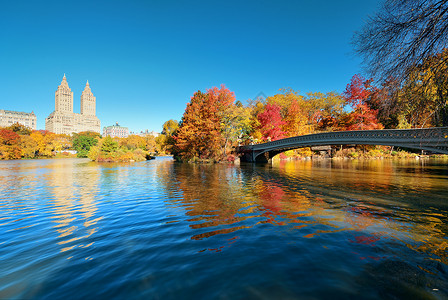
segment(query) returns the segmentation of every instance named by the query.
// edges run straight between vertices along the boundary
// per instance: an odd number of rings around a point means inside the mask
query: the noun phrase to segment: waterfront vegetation
[[[171,134],[170,146],[175,157],[183,161],[233,161],[235,157],[232,150],[237,146],[272,141],[288,137],[321,132],[352,130],[393,129],[424,128],[430,127],[448,126],[448,48],[440,53],[430,56],[421,63],[414,65],[413,69],[405,79],[399,80],[390,77],[378,84],[357,74],[353,76],[343,93],[331,92],[326,93],[316,92],[302,94],[289,88],[280,90],[276,95],[251,99],[245,105],[235,99],[235,94],[223,85],[195,93],[188,104],[177,130]],[[350,157],[370,157],[369,153],[374,153],[373,157],[382,156],[407,156],[412,154],[404,154],[403,149],[384,148],[384,146],[366,146],[362,145],[349,150],[339,151],[338,156],[348,152]],[[308,157],[313,155],[309,148],[304,148],[288,154],[297,157]]]
[[[102,138],[97,134],[85,132],[71,136],[56,134],[44,130],[32,131],[18,124],[5,128],[0,128],[0,159],[41,158],[71,155],[65,150],[76,149],[78,157],[88,157],[96,161],[127,161],[148,158],[151,153],[172,154],[180,161],[232,161],[236,159],[233,149],[237,146],[277,140],[282,138],[327,131],[384,129],[398,129],[448,126],[448,54],[446,28],[447,1],[391,1],[386,1],[381,9],[368,21],[363,29],[354,35],[355,51],[363,57],[365,66],[371,79],[358,75],[354,75],[343,93],[331,92],[310,92],[303,95],[291,88],[281,89],[278,94],[248,100],[246,105],[236,99],[235,94],[223,85],[194,93],[180,121],[170,120],[164,123],[162,134],[156,138],[132,135],[124,139],[112,139]],[[362,145],[351,149],[339,149],[335,156],[356,158],[363,157],[410,156],[401,149],[397,149]],[[307,148],[281,154],[280,157],[310,157],[314,154]]]
[[[147,150],[147,145],[144,138],[132,135],[130,139],[127,138],[116,140],[108,136],[102,139],[100,139],[98,144],[93,146],[89,151],[88,156],[92,161],[103,162],[117,162],[138,161],[142,161],[150,158],[151,156]],[[132,143],[132,140],[136,141],[138,143]]]
[[[33,131],[22,125],[18,124],[14,124],[6,128],[0,128],[0,159],[27,159],[44,158],[79,157],[81,158],[88,157],[96,161],[138,161],[151,158],[151,154],[156,153],[165,154],[156,143],[156,138],[152,136],[144,136],[131,135],[126,138],[113,138],[108,137],[102,138],[98,133],[90,132],[83,132],[71,135],[55,134],[48,131],[40,130]]]
[[[137,161],[149,158],[151,154],[172,154],[180,161],[234,161],[236,157],[234,152],[235,146],[267,142],[289,137],[321,132],[350,130],[393,129],[419,128],[448,126],[448,48],[440,53],[428,57],[421,63],[415,65],[407,77],[401,80],[387,79],[375,85],[373,79],[367,79],[359,75],[354,75],[342,94],[335,92],[311,92],[303,95],[293,89],[287,88],[272,96],[249,99],[245,105],[235,98],[235,94],[223,85],[194,93],[186,108],[181,121],[170,120],[164,123],[162,132],[158,137],[131,135],[126,138],[102,138],[98,133],[84,132],[71,135],[56,134],[43,130],[31,130],[21,124],[14,124],[6,128],[0,128],[0,159],[18,159],[47,158],[57,156],[73,156],[68,150],[77,150],[77,157],[87,157],[96,161]],[[340,148],[336,155],[354,158],[361,157],[396,156],[409,156],[400,149],[394,149],[389,147],[361,145],[347,150]],[[310,157],[314,155],[308,147],[280,155],[281,158],[290,157]]]
[[[318,92],[303,95],[291,89],[282,89],[279,93],[272,96],[249,99],[246,105],[236,99],[235,94],[223,85],[195,93],[188,104],[180,122],[170,120],[164,123],[162,132],[158,137],[131,135],[125,138],[101,137],[99,133],[83,132],[71,135],[56,134],[43,130],[31,130],[18,123],[6,128],[0,128],[0,159],[25,159],[59,157],[72,157],[70,150],[77,150],[77,157],[87,157],[95,161],[138,161],[147,159],[156,154],[162,155],[173,154],[178,160],[194,162],[203,161],[211,162],[224,161],[232,162],[237,158],[234,152],[235,146],[259,143],[295,136],[321,132],[354,130],[423,128],[427,127],[448,126],[448,50],[429,58],[424,64],[415,67],[415,72],[400,86],[396,81],[388,80],[376,87],[371,80],[355,74],[342,94],[335,92],[322,93]],[[334,157],[362,158],[393,157],[408,157],[416,154],[408,153],[401,149],[394,149],[390,147],[361,145],[356,147],[337,147]],[[315,155],[308,147],[280,154],[279,158],[302,158],[311,157]],[[433,70],[436,63],[437,71]],[[442,64],[444,72],[440,71]]]

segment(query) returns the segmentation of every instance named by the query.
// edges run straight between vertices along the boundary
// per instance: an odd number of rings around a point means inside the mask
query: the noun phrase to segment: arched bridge
[[[361,145],[382,145],[424,150],[435,153],[448,154],[448,127],[440,127],[436,128],[412,129],[365,130],[353,131],[329,132],[292,137],[265,143],[253,145],[241,146],[237,148],[237,152],[241,155],[241,161],[252,162],[267,162],[274,156],[285,151],[304,147],[308,147],[324,145],[350,145],[354,144]]]

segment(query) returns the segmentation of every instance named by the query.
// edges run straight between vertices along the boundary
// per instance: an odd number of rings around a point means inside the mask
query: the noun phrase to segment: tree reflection
[[[414,168],[413,176],[398,163],[380,161],[366,162],[316,162],[306,161],[304,162],[281,162],[273,166],[244,165],[240,167],[232,165],[196,165],[171,163],[159,170],[158,178],[166,178],[165,187],[176,201],[172,201],[172,205],[183,207],[188,218],[188,226],[194,231],[190,239],[199,240],[225,234],[238,234],[239,230],[253,228],[265,223],[274,226],[287,226],[296,231],[300,237],[311,238],[321,235],[346,233],[346,242],[366,247],[376,247],[379,242],[395,241],[407,245],[411,250],[426,253],[430,259],[446,263],[446,250],[447,218],[446,211],[439,213],[429,210],[427,215],[420,215],[417,210],[411,210],[406,207],[415,204],[415,199],[422,199],[427,192],[433,192],[440,188],[439,181],[431,176],[417,163],[408,165]],[[212,249],[221,251],[221,246]],[[382,258],[371,256],[373,260]]]

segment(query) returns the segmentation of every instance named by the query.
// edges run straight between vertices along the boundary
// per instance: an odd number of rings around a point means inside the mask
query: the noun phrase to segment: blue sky
[[[278,1],[161,1],[112,1],[59,1],[0,1],[0,109],[35,112],[38,119],[38,129],[45,129],[45,119],[54,109],[54,94],[65,72],[70,87],[74,93],[74,111],[80,113],[80,97],[87,79],[97,100],[97,114],[103,127],[118,122],[132,131],[149,130],[161,131],[162,124],[169,119],[180,120],[193,92],[225,84],[242,103],[262,92],[267,96],[276,94],[280,88],[290,87],[301,92],[342,92],[353,75],[362,72],[359,58],[354,55],[350,41],[353,35],[379,7],[380,0],[362,0],[321,1],[315,0]]]

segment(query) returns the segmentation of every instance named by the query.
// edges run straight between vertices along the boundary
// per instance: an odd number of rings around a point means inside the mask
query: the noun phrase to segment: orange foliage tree
[[[20,136],[15,132],[11,130],[7,129],[0,129],[0,159],[20,159],[22,153],[20,145]]]
[[[217,98],[211,97],[209,93],[205,93],[198,91],[192,96],[190,103],[188,103],[176,135],[174,137],[175,140],[174,155],[184,159],[191,159],[195,157],[200,158],[215,158],[219,156],[220,145],[222,141],[220,124],[220,120],[218,112],[218,108],[214,102]]]
[[[304,110],[299,104],[298,100],[294,99],[287,108],[287,112],[284,118],[284,124],[283,129],[286,135],[291,136],[296,136],[306,134],[307,124],[307,117]]]
[[[235,95],[223,85],[219,89],[215,87],[208,89],[206,93],[199,91],[194,94],[187,106],[179,127],[173,137],[175,141],[173,149],[173,154],[179,158],[188,160],[194,158],[220,160],[226,158],[228,145],[233,139],[233,131],[228,131],[229,122],[233,119]]]

